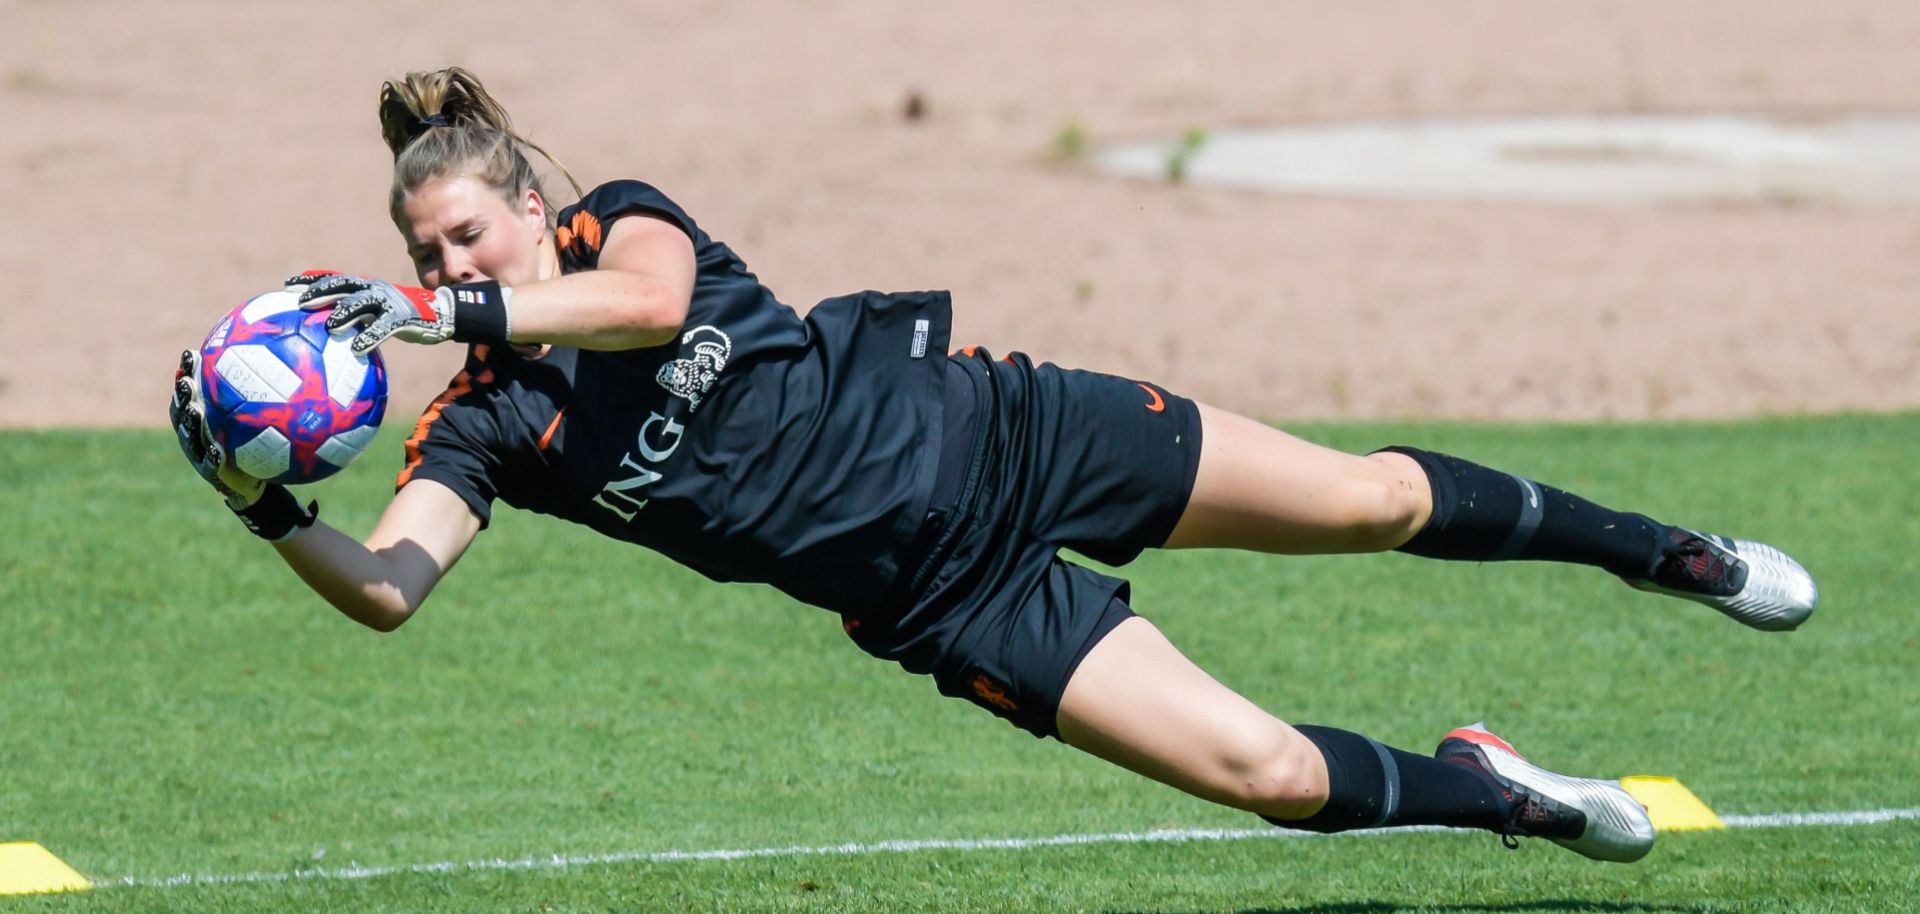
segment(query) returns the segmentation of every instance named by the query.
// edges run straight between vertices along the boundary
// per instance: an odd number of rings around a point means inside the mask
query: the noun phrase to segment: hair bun
[[[433,114],[418,118],[407,132],[409,142],[422,136],[434,127],[449,127],[454,125],[452,121],[444,112],[437,112]]]

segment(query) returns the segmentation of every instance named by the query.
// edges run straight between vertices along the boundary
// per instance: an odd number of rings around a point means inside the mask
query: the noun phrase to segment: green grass
[[[504,510],[416,620],[390,636],[364,631],[319,602],[200,487],[163,432],[0,433],[0,840],[36,840],[89,876],[155,878],[541,856],[1251,826],[1256,823],[1028,736],[855,649],[830,615],[793,604],[766,588],[713,585],[652,555],[552,520]],[[1920,540],[1920,416],[1826,418],[1696,426],[1341,426],[1304,429],[1306,437],[1353,450],[1406,441],[1449,451],[1673,521],[1767,539],[1801,557],[1823,582],[1823,611],[1800,633],[1751,633],[1699,606],[1635,593],[1596,572],[1527,564],[1467,566],[1390,556],[1290,559],[1223,553],[1151,554],[1130,568],[1137,604],[1207,669],[1287,719],[1343,725],[1410,748],[1427,748],[1447,726],[1485,717],[1542,764],[1582,773],[1676,775],[1723,814],[1920,806],[1920,642],[1912,545]],[[1441,834],[643,863],[158,888],[110,887],[73,895],[0,898],[0,911],[598,911],[635,910],[978,911],[1691,912],[1908,910],[1920,893],[1920,822],[1846,828],[1763,829],[1672,835],[1642,864],[1606,867],[1535,842],[1508,854],[1489,835]],[[383,505],[396,438],[318,493],[330,523],[364,534]]]

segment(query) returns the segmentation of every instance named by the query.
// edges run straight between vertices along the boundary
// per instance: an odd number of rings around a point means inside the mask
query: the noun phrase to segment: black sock
[[[1433,558],[1476,561],[1527,560],[1558,561],[1596,566],[1623,577],[1646,578],[1662,556],[1669,528],[1643,515],[1615,512],[1573,494],[1447,455],[1399,446],[1382,449],[1414,458],[1427,473],[1432,489],[1432,515],[1424,528],[1396,551]]]
[[[1330,777],[1327,805],[1308,819],[1288,820],[1262,817],[1280,827],[1324,833],[1393,826],[1432,825],[1502,830],[1510,805],[1485,777],[1471,769],[1389,747],[1358,734],[1329,727],[1306,725],[1295,727],[1322,751]]]

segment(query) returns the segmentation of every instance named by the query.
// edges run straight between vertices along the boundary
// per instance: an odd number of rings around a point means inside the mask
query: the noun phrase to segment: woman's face
[[[427,288],[489,279],[511,287],[546,278],[551,250],[550,237],[546,229],[544,203],[537,192],[528,189],[522,197],[510,202],[482,181],[466,174],[428,180],[404,199],[400,227],[421,284]]]

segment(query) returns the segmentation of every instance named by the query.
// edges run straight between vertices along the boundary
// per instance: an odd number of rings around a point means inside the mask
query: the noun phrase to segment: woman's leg
[[[1387,452],[1360,457],[1310,443],[1270,426],[1200,403],[1203,449],[1189,502],[1165,547],[1170,548],[1232,548],[1286,554],[1386,552],[1405,543],[1426,524],[1432,505],[1429,478],[1418,462],[1404,454]]]
[[[1508,835],[1545,837],[1587,856],[1615,860],[1635,860],[1651,847],[1654,835],[1643,809],[1615,783],[1559,776],[1527,764],[1504,743],[1481,730],[1458,730],[1442,743],[1443,759],[1405,752],[1340,729],[1285,724],[1201,671],[1144,619],[1133,616],[1102,638],[1075,669],[1061,698],[1056,722],[1061,740],[1078,749],[1201,798],[1254,813],[1279,826],[1323,833],[1375,827],[1433,825],[1486,829]]]
[[[1573,494],[1448,455],[1399,447],[1359,457],[1311,444],[1263,424],[1200,403],[1203,447],[1189,502],[1164,546],[1235,548],[1282,554],[1401,551],[1426,557],[1467,561],[1536,560],[1593,565],[1638,587],[1702,602],[1754,628],[1790,630],[1810,616],[1818,595],[1812,579],[1800,565],[1774,547],[1667,526],[1644,515],[1614,511]]]
[[[1061,698],[1057,720],[1060,737],[1066,744],[1203,799],[1257,814],[1293,820],[1317,813],[1326,801],[1328,771],[1320,752],[1301,733],[1219,683],[1185,657],[1147,620],[1135,615],[1113,629],[1080,661]]]

